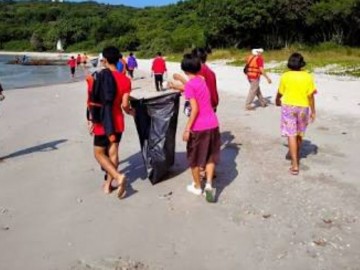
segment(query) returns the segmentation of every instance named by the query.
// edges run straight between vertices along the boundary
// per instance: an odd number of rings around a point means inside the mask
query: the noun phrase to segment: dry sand
[[[360,80],[344,80],[327,76],[317,76],[318,94],[318,119],[308,130],[302,156],[301,174],[297,177],[288,175],[289,162],[285,160],[286,141],[279,136],[279,110],[274,105],[248,113],[243,110],[248,85],[240,69],[212,63],[218,77],[220,97],[219,115],[222,135],[222,160],[217,169],[218,204],[207,204],[204,199],[187,193],[184,188],[191,178],[185,159],[185,144],[180,140],[186,117],[180,112],[178,131],[176,164],[172,170],[173,178],[154,186],[145,178],[135,127],[132,119],[126,116],[127,128],[120,146],[121,170],[127,174],[131,185],[129,197],[120,202],[115,195],[107,196],[101,193],[102,174],[92,155],[92,142],[85,125],[85,83],[79,82],[71,84],[7,91],[5,101],[0,104],[0,156],[4,157],[0,164],[0,270],[35,269],[206,269],[300,269],[360,269],[360,179],[358,155],[360,151],[359,140]],[[155,91],[148,74],[136,72],[138,77],[146,74],[146,79],[134,80],[134,92],[141,88]],[[273,101],[279,77],[272,74],[274,85],[262,84],[266,97]],[[148,72],[151,61],[140,61],[141,68]],[[171,72],[178,70],[178,64],[168,64]]]

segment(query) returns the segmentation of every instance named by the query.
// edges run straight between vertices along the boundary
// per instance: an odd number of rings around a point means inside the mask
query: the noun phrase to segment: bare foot
[[[117,180],[119,187],[118,185],[117,191],[117,195],[119,199],[123,199],[125,197],[126,193],[126,178],[124,174],[121,174],[121,175]]]
[[[110,194],[112,191],[111,184],[107,181],[103,183],[102,188],[103,188],[103,192],[106,194]]]

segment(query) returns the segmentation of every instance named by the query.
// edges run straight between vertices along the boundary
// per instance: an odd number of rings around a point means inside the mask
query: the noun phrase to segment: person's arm
[[[185,128],[183,135],[183,141],[188,141],[190,137],[190,132],[193,125],[198,114],[199,110],[199,108],[197,102],[194,98],[191,98],[190,100],[191,112],[186,125]]]
[[[261,75],[263,75],[266,79],[269,84],[273,83],[272,82],[272,81],[268,75],[267,74],[264,68],[262,67],[258,68],[260,69]]]
[[[315,103],[315,99],[314,94],[316,93],[314,93],[310,95],[309,98],[310,110],[311,110],[310,114],[310,118],[311,122],[314,122],[316,118],[316,112]]]
[[[281,101],[282,93],[281,95],[278,91],[277,94],[275,102],[276,106],[281,106]]]

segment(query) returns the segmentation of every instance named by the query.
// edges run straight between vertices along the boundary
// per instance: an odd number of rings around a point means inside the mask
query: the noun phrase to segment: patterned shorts
[[[281,132],[282,136],[304,136],[307,126],[309,122],[309,108],[307,107],[292,106],[286,105],[282,105],[281,110]]]

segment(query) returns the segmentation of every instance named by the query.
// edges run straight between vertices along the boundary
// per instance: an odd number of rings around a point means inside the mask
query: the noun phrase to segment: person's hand
[[[134,117],[135,117],[136,113],[135,109],[134,108],[130,108],[127,113],[128,114]]]
[[[177,73],[173,74],[173,79],[175,80],[182,81],[183,80],[183,76]]]
[[[88,130],[90,135],[93,135],[94,126],[92,122],[90,121],[88,121]]]
[[[6,98],[5,97],[1,92],[0,94],[0,101],[2,101]]]
[[[190,137],[190,131],[186,130],[185,130],[183,134],[183,140],[184,142],[188,142]]]
[[[316,117],[316,113],[311,113],[310,116],[310,122],[313,123],[315,122]]]
[[[267,78],[267,81],[270,85],[272,82],[273,81],[269,78]]]

